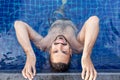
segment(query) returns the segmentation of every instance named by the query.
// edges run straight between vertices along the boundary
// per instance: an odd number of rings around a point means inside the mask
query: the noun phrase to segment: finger
[[[85,77],[85,69],[83,69],[82,72],[81,76],[83,80]]]
[[[90,72],[90,75],[89,80],[93,80],[93,76],[94,72],[92,69]]]
[[[93,80],[96,80],[97,76],[97,72],[98,71],[94,70],[94,76]]]
[[[33,78],[33,74],[31,69],[29,69],[28,72],[29,73],[31,80]]]
[[[37,75],[36,74],[36,69],[37,68],[33,67],[33,76]]]
[[[29,80],[33,80],[32,79],[28,71],[26,69],[26,75]]]
[[[89,76],[89,69],[87,69],[85,76],[85,80],[88,80]]]
[[[23,69],[22,72],[23,77],[27,79],[27,77],[25,73],[26,73],[26,69]]]

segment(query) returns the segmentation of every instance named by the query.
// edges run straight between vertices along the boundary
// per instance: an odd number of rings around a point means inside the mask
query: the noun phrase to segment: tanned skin
[[[84,24],[81,30],[78,34],[77,39],[80,43],[81,44],[84,46],[83,50],[82,59],[81,57],[82,72],[81,77],[82,75],[82,79],[87,80],[96,80],[97,74],[97,73],[96,69],[95,69],[90,57],[92,52],[92,48],[93,48],[95,42],[98,35],[99,29],[99,18],[96,16],[91,16]],[[31,28],[27,23],[20,21],[15,21],[14,28],[15,28],[16,34],[18,41],[24,50],[26,54],[27,57],[25,66],[24,67],[22,71],[22,76],[23,74],[24,78],[29,78],[27,79],[32,80],[36,74],[36,70],[35,66],[36,62],[36,57],[34,53],[33,49],[30,43],[30,40],[36,43],[36,47],[38,45],[40,40],[44,38],[43,37]],[[61,58],[65,57],[65,59],[61,62],[65,62],[66,63],[70,57],[69,57],[72,53],[71,51],[73,50],[69,49],[69,45],[66,46],[66,45],[59,44],[51,46],[53,51],[55,46],[56,46],[60,53],[61,54],[58,54],[60,57]],[[53,54],[52,53],[51,51],[52,58],[54,58],[54,62],[59,62],[60,62],[60,58],[59,61],[57,61],[58,59],[54,56],[58,56]],[[63,51],[65,48],[68,53],[68,55],[63,54]]]

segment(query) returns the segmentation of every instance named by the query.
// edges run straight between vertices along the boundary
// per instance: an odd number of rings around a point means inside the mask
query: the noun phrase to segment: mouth
[[[67,41],[64,36],[60,35],[56,37],[55,42],[57,43],[66,44],[67,42]]]

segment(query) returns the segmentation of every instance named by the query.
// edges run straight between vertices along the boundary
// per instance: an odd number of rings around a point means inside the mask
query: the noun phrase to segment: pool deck
[[[81,73],[38,73],[34,79],[35,80],[82,80],[80,74]],[[27,80],[25,79],[24,79],[22,75],[20,74],[22,73],[8,73],[0,72],[0,80]],[[120,80],[120,73],[111,73],[113,72],[109,73],[103,73],[102,72],[98,73],[98,75],[97,80]]]

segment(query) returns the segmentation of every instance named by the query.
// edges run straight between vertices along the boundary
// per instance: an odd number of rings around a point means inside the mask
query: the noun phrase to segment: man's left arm
[[[82,28],[78,35],[77,40],[78,38],[78,41],[84,45],[82,57],[81,61],[82,67],[82,79],[87,80],[96,80],[97,75],[97,71],[95,69],[90,56],[91,56],[92,50],[93,47],[98,35],[99,29],[99,18],[96,16],[91,16],[85,23]]]

